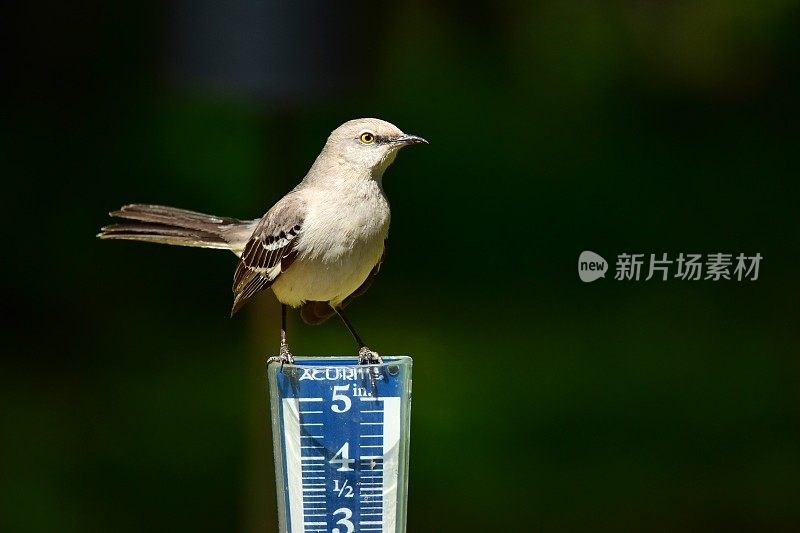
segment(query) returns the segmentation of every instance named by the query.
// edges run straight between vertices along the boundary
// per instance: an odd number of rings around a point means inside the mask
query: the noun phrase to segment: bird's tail
[[[113,224],[103,227],[97,237],[103,239],[133,240],[174,245],[231,250],[239,256],[242,252],[258,221],[244,221],[232,218],[220,217],[165,206],[138,204],[130,204],[108,214],[113,217],[124,219],[131,222]]]

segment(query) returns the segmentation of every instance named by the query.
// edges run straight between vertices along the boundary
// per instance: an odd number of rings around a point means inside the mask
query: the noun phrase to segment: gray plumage
[[[97,237],[103,239],[112,239],[135,240],[185,246],[231,250],[235,252],[242,250],[259,220],[245,221],[231,218],[215,216],[166,206],[139,204],[130,204],[108,214],[113,217],[129,220],[134,222],[113,224],[103,227]]]
[[[103,227],[98,238],[145,241],[177,245],[230,250],[240,258],[233,279],[234,301],[231,314],[238,312],[253,296],[270,287],[284,306],[302,307],[301,316],[307,322],[317,324],[338,313],[359,344],[361,357],[380,358],[365,346],[341,311],[351,300],[369,287],[383,260],[390,219],[389,204],[382,187],[383,174],[402,146],[428,142],[418,137],[406,134],[390,123],[376,119],[358,119],[344,124],[331,133],[322,151],[301,183],[272,207],[260,220],[245,220],[209,215],[165,206],[134,204],[125,206],[109,215],[128,221]],[[280,361],[292,361],[285,339],[285,308]]]
[[[231,314],[235,314],[249,299],[260,291],[272,285],[279,275],[290,267],[298,253],[298,239],[306,212],[306,206],[302,196],[295,191],[281,199],[258,223],[243,251],[235,272],[233,284],[234,302]]]

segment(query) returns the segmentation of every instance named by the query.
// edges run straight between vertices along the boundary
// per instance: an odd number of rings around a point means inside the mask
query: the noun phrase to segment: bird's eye
[[[365,144],[371,144],[375,141],[375,137],[372,133],[368,132],[367,132],[360,134],[360,141]]]

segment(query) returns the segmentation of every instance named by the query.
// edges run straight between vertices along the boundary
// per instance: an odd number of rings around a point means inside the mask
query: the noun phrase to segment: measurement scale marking
[[[302,515],[305,522],[303,528],[306,532],[319,531],[327,531],[328,522],[316,522],[315,519],[325,519],[327,515],[327,501],[324,463],[319,462],[325,460],[325,455],[319,455],[320,451],[324,452],[325,447],[318,444],[300,445],[300,458],[302,474],[324,474],[322,475],[304,475],[302,479]],[[306,432],[312,427],[321,432],[325,426],[325,422],[306,422],[308,415],[321,415],[325,411],[319,410],[303,410],[298,412],[298,422],[301,432]],[[323,436],[303,435],[314,438],[321,438]],[[316,397],[304,400],[317,401]],[[315,527],[321,525],[326,529],[319,529]]]
[[[288,491],[286,518],[288,533],[335,532],[343,533],[355,527],[354,532],[394,532],[396,527],[397,473],[399,449],[397,438],[401,432],[400,405],[404,402],[401,381],[389,379],[378,383],[378,391],[371,391],[368,383],[361,383],[345,373],[332,378],[300,382],[300,388],[288,387],[283,381],[283,449],[288,488],[294,483],[296,492]],[[300,392],[312,397],[303,398],[290,396]],[[292,436],[285,430],[290,424],[295,428]],[[297,477],[292,483],[290,471],[294,471]]]
[[[384,439],[384,409],[374,409],[371,403],[370,408],[361,411],[364,421],[359,422],[359,427],[364,428],[371,426],[376,426],[377,434],[360,434],[359,438],[366,442],[359,447],[364,451],[372,452],[373,455],[363,455],[359,457],[361,468],[366,469],[364,473],[373,475],[361,475],[359,483],[359,517],[363,519],[358,522],[360,531],[368,532],[373,531],[384,531],[384,527],[368,527],[372,526],[382,526],[383,522],[379,519],[384,518],[383,487],[383,474],[375,468],[382,468],[384,456],[373,454],[385,448],[383,444],[365,444],[376,441],[366,439]],[[383,399],[372,397],[366,398],[361,397],[362,401],[379,401]],[[378,471],[381,475],[375,475]]]

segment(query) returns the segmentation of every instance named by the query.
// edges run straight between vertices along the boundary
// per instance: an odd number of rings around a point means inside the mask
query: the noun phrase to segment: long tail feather
[[[184,246],[224,249],[240,254],[255,227],[257,220],[245,221],[232,218],[221,217],[165,206],[138,204],[130,204],[110,213],[111,216],[133,221],[134,222],[114,224],[103,227],[97,237],[103,239],[132,240]]]
[[[210,228],[217,228],[221,226],[242,224],[241,220],[225,217],[220,217],[182,209],[165,206],[141,204],[130,204],[108,214],[114,217],[145,222],[151,222],[187,228],[208,230]]]
[[[154,224],[112,224],[101,229],[98,238],[103,239],[134,240],[174,245],[223,249],[231,249],[230,244],[217,235],[200,231]]]

